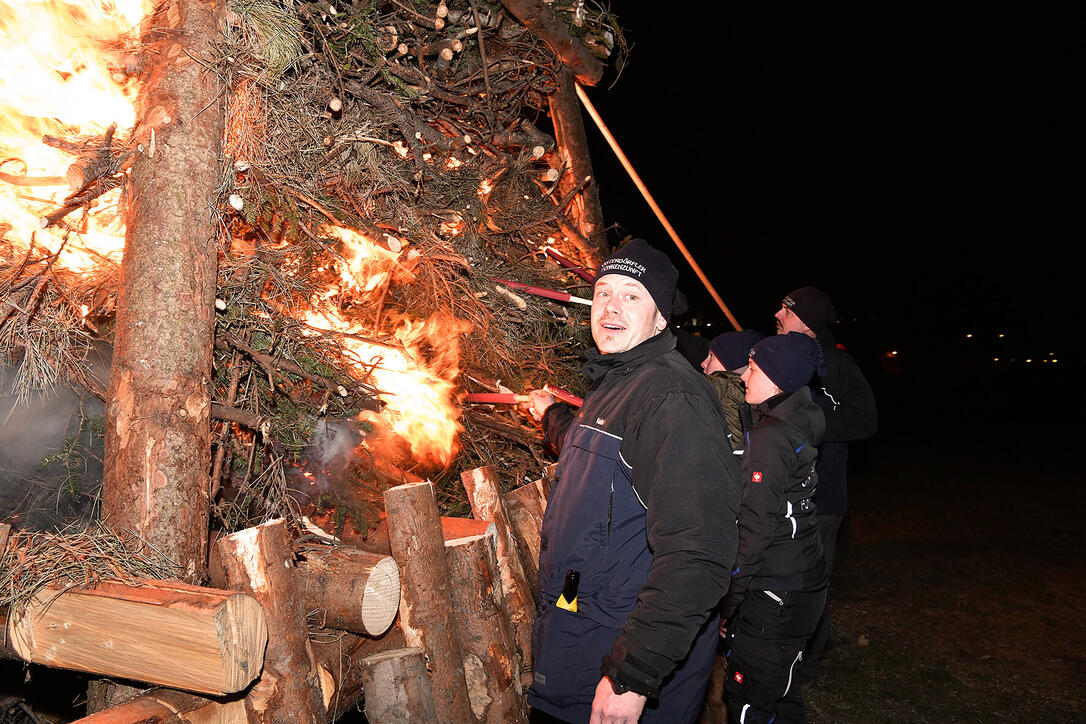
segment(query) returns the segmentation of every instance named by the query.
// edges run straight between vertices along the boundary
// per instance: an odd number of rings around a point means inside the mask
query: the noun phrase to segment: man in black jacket
[[[677,272],[664,254],[636,238],[603,262],[594,285],[591,331],[598,350],[588,352],[584,372],[594,381],[578,416],[542,391],[532,392],[532,413],[542,421],[545,435],[561,452],[543,523],[540,556],[540,604],[533,631],[535,679],[528,701],[537,710],[569,722],[693,722],[700,710],[715,653],[720,602],[727,590],[738,537],[736,522],[740,490],[737,466],[725,440],[726,423],[712,388],[675,349],[675,336],[666,328],[676,297]]]
[[[847,477],[848,443],[871,437],[877,429],[878,419],[874,396],[868,383],[852,356],[837,343],[829,327],[837,320],[836,312],[828,296],[816,287],[808,286],[793,291],[782,300],[781,308],[775,315],[778,333],[799,332],[819,340],[823,350],[825,374],[821,374],[811,384],[814,401],[822,408],[826,419],[826,428],[817,463],[818,489],[815,499],[827,573],[832,575],[837,535],[847,509]],[[806,684],[817,676],[830,631],[829,601],[805,654],[800,679]]]

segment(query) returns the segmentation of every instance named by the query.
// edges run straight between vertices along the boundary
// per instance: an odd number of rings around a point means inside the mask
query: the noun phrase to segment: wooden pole
[[[677,247],[720,308],[736,330],[742,330],[742,327],[723,301],[664,214],[610,131],[580,85],[576,85],[575,90],[582,103],[644,198]]]
[[[251,721],[290,724],[324,722],[325,716],[316,663],[308,637],[305,608],[298,591],[290,539],[282,518],[223,537],[218,543],[221,571],[212,570],[213,580],[222,580],[229,588],[250,593],[263,606],[267,620],[269,639],[263,672],[246,697],[245,706]]]
[[[474,722],[469,701],[456,620],[451,606],[449,575],[439,514],[431,483],[416,483],[392,487],[384,495],[391,550],[401,570],[402,596],[400,607],[400,624],[408,645],[424,648],[431,670],[435,705],[439,720],[447,722]]]
[[[365,700],[365,713],[368,721],[383,724],[415,724],[419,722],[457,722],[466,720],[449,720],[439,716],[430,680],[427,676],[426,651],[418,646],[385,652],[365,658],[360,663],[364,678]]]
[[[527,722],[527,714],[519,677],[519,663],[510,622],[506,617],[495,547],[496,527],[490,533],[446,541],[450,575],[457,584],[451,588],[452,605],[456,611],[472,710],[480,721],[496,724],[503,722]]]
[[[502,0],[502,4],[536,37],[544,41],[576,76],[579,81],[587,85],[595,85],[603,77],[603,64],[582,42],[571,35],[568,25],[554,14],[549,5],[543,0]]]
[[[577,234],[570,240],[590,258],[592,266],[597,266],[608,254],[605,226],[597,185],[594,181],[591,159],[582,115],[575,91],[576,82],[571,72],[564,68],[557,75],[558,84],[554,92],[549,95],[548,102],[555,133],[559,165],[567,169],[558,180],[558,189],[563,198],[570,193],[576,193],[567,209],[567,213],[574,223]]]
[[[43,589],[24,610],[11,616],[6,630],[13,649],[24,661],[210,694],[238,692],[254,681],[262,668],[268,636],[264,613],[255,598],[237,592],[203,588],[180,583],[147,580],[142,588],[104,581],[93,589]]]
[[[496,548],[505,603],[513,626],[515,642],[521,654],[521,680],[524,687],[530,686],[534,677],[532,661],[531,633],[534,610],[531,588],[514,541],[508,516],[504,507],[497,478],[491,467],[483,467],[461,473],[461,479],[465,487],[475,518],[492,521],[497,528]]]
[[[119,283],[109,396],[106,402],[105,461],[102,495],[102,519],[111,529],[133,531],[141,540],[181,565],[186,582],[199,584],[206,575],[209,516],[210,425],[214,302],[218,250],[214,192],[221,180],[220,150],[224,126],[223,96],[216,73],[208,71],[207,61],[216,57],[225,3],[196,0],[163,0],[144,24],[140,39],[146,61],[137,108],[140,123],[133,133],[143,150],[131,167],[131,182],[126,191],[126,242]]]
[[[398,565],[391,556],[371,553],[348,546],[338,546],[320,550],[309,550],[298,564],[299,587],[307,609],[317,613],[323,626],[378,637],[389,629],[397,613],[400,599],[400,582]]]

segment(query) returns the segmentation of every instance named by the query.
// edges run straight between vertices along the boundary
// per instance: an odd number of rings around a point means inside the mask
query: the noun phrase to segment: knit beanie
[[[748,364],[751,349],[764,335],[755,330],[743,330],[723,333],[713,338],[710,343],[710,350],[724,367],[728,371],[741,368]]]
[[[827,330],[831,324],[838,320],[836,312],[828,296],[820,290],[812,286],[805,286],[794,291],[783,298],[782,303],[798,316],[808,327],[817,334]]]
[[[767,337],[756,343],[750,351],[750,357],[774,384],[784,392],[792,392],[807,384],[816,372],[822,373],[822,349],[817,340],[799,332],[790,332],[786,334]]]
[[[617,250],[603,262],[598,271],[593,284],[605,275],[618,274],[633,278],[645,287],[662,316],[669,322],[673,313],[681,313],[686,310],[685,300],[677,289],[678,272],[666,254],[651,246],[644,239],[634,238]]]

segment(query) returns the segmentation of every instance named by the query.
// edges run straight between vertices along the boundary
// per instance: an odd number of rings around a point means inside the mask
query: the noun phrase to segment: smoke
[[[104,404],[84,388],[57,384],[52,390],[32,392],[27,400],[19,401],[11,388],[19,367],[15,364],[0,368],[0,519],[23,529],[47,530],[89,521],[94,515],[102,480],[104,447],[103,434]],[[109,350],[101,348],[94,351],[91,372],[101,379],[108,378]]]

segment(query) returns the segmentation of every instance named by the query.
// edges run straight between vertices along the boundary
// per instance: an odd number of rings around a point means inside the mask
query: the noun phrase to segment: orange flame
[[[125,64],[122,37],[131,36],[147,7],[138,0],[85,0],[81,2],[58,0],[4,0],[0,5],[0,111],[0,173],[0,216],[7,240],[21,248],[29,248],[32,233],[37,242],[55,252],[60,247],[68,230],[54,226],[42,231],[40,218],[60,206],[70,190],[64,176],[73,156],[41,142],[44,134],[67,138],[82,136],[101,137],[110,123],[117,123],[119,135],[133,126],[135,85],[121,69]],[[86,271],[101,263],[103,257],[118,262],[124,246],[123,220],[117,206],[119,190],[100,196],[95,213],[80,221],[78,232],[70,235],[59,263],[75,271]],[[77,210],[68,218],[80,220]]]
[[[458,436],[461,431],[458,408],[454,403],[455,385],[453,381],[459,370],[459,335],[471,328],[468,323],[441,314],[424,321],[404,318],[395,323],[394,342],[379,344],[364,341],[352,336],[344,336],[341,343],[352,364],[352,374],[378,388],[385,405],[379,416],[366,412],[359,417],[387,425],[395,435],[407,443],[414,458],[428,464],[448,465],[458,450]],[[341,241],[343,259],[338,265],[340,290],[331,289],[312,300],[314,309],[303,313],[303,320],[313,328],[347,335],[372,336],[365,323],[349,318],[335,308],[333,297],[345,294],[371,296],[391,284],[413,279],[411,268],[418,257],[412,252],[395,252],[378,245],[360,232],[326,224],[321,234]]]

